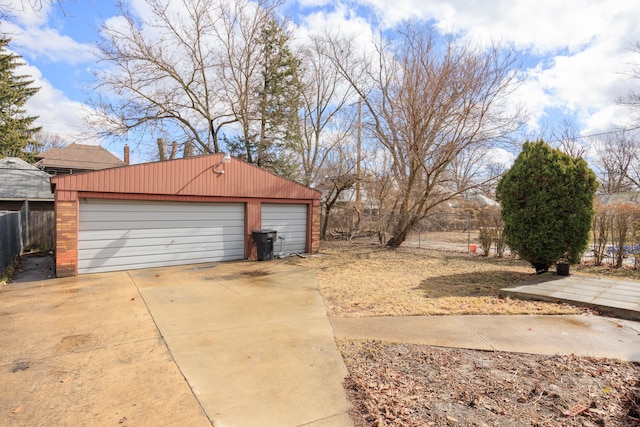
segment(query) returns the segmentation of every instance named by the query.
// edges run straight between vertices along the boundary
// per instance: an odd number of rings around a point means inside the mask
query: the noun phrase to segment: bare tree
[[[321,202],[323,207],[323,218],[321,226],[321,239],[325,240],[333,208],[341,200],[341,196],[348,190],[352,189],[356,182],[356,176],[355,172],[356,166],[355,161],[355,157],[349,146],[346,142],[350,137],[348,131],[341,134],[334,134],[333,138],[339,140],[332,144],[333,148],[328,154],[321,170],[322,178],[318,177],[315,187],[323,193]]]
[[[579,130],[575,122],[567,119],[564,119],[560,125],[559,128],[551,132],[551,140],[555,142],[555,146],[574,158],[581,158],[585,156],[589,147],[580,140],[582,140],[579,134]]]
[[[628,191],[634,188],[640,190],[640,148],[638,132],[634,131],[621,130],[601,136],[595,143],[596,151],[596,161],[598,165],[598,175],[601,191],[607,194],[612,194],[620,192]]]
[[[23,12],[29,10],[31,10],[37,13],[41,11],[45,5],[54,4],[64,12],[63,4],[66,0],[21,0],[20,2],[6,1],[0,1],[0,19],[7,19],[13,16],[17,12]]]
[[[218,36],[222,22],[221,11],[228,7],[225,0],[183,0],[179,1],[159,0],[145,0],[149,13],[143,17],[138,17],[126,7],[125,3],[120,3],[121,19],[113,20],[102,28],[103,39],[99,45],[99,59],[108,64],[108,68],[97,73],[97,93],[107,94],[94,101],[98,114],[91,117],[91,123],[102,136],[128,136],[138,130],[142,135],[148,129],[174,136],[179,140],[192,142],[199,151],[204,153],[221,151],[217,135],[222,127],[238,120],[232,106],[223,99],[224,89],[220,76],[222,47]],[[234,19],[242,19],[241,15],[254,13],[239,6]],[[247,1],[237,0],[235,4],[247,5]]]
[[[344,131],[346,126],[351,127],[352,121],[344,121],[339,115],[345,107],[352,93],[345,80],[324,53],[323,41],[319,38],[313,38],[308,46],[302,48],[301,57],[303,61],[302,72],[303,83],[301,113],[302,139],[297,149],[303,172],[302,181],[305,185],[310,185],[317,181],[318,174],[322,169],[329,153],[334,149],[336,144],[343,142],[344,138],[332,138],[325,134]]]
[[[411,228],[434,207],[495,177],[482,172],[483,164],[480,158],[486,155],[488,148],[506,139],[522,125],[523,112],[509,108],[507,99],[519,84],[515,52],[493,44],[487,48],[473,47],[470,43],[451,38],[440,39],[435,29],[427,25],[405,24],[395,34],[393,40],[379,40],[375,46],[376,56],[372,59],[357,54],[353,40],[330,39],[330,58],[362,98],[369,114],[368,133],[387,149],[392,159],[391,170],[398,189],[392,234],[386,245],[396,247],[402,244]],[[475,178],[466,180],[460,173]]]
[[[390,153],[378,146],[368,147],[369,156],[364,161],[366,171],[362,179],[362,185],[365,197],[364,202],[365,209],[372,213],[376,221],[376,226],[375,230],[377,234],[379,242],[383,245],[387,240],[387,232],[389,225],[394,222],[394,215],[397,189],[395,185],[395,180],[391,170]]]
[[[636,42],[630,49],[635,61],[631,62],[627,71],[626,74],[633,79],[640,80],[640,60],[636,59],[640,57],[640,42]],[[623,96],[618,99],[618,103],[626,106],[640,115],[640,90],[633,90],[625,96]]]
[[[68,141],[63,137],[58,134],[49,132],[39,131],[34,135],[34,139],[40,143],[39,152],[43,152],[50,149],[55,148],[61,148],[68,145]]]
[[[295,170],[291,170],[290,151],[300,143],[300,126],[298,118],[301,85],[299,77],[300,62],[291,47],[291,35],[285,22],[279,19],[275,9],[281,4],[281,0],[237,0],[223,4],[225,0],[220,0],[220,6],[217,12],[220,17],[220,23],[215,30],[216,37],[221,47],[220,64],[218,71],[219,80],[225,82],[221,92],[222,98],[231,108],[232,114],[238,124],[239,132],[225,139],[232,152],[248,161],[291,177],[295,174]]]

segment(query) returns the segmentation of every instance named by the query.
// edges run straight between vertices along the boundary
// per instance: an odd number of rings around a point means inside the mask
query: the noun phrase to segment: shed
[[[28,247],[49,250],[54,248],[55,233],[54,210],[54,197],[51,188],[48,174],[19,158],[11,157],[0,158],[0,211],[14,211],[10,214],[6,213],[1,215],[7,215],[4,220],[4,228],[0,230],[0,247],[4,245],[18,248],[11,253],[11,258]],[[19,219],[20,227],[8,226],[8,215],[16,214]],[[6,238],[11,234],[17,237],[11,244]],[[8,231],[6,227],[12,228]]]
[[[56,222],[56,265],[58,278],[80,274],[197,263],[257,258],[256,245],[252,238],[252,230],[269,228],[278,231],[275,252],[311,253],[319,251],[320,192],[233,157],[224,162],[222,153],[203,156],[141,164],[63,176],[52,177],[51,181],[55,194]]]
[[[0,158],[0,210],[6,210],[17,211],[21,209],[25,201],[30,202],[32,207],[42,207],[43,210],[53,210],[53,194],[51,191],[49,179],[51,177],[45,172],[19,158],[11,157]]]

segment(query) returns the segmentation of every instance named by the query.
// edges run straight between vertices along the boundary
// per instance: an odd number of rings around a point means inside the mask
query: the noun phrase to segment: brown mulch
[[[357,427],[368,426],[640,426],[640,365],[616,360],[554,355],[553,356],[443,348],[421,345],[384,343],[373,341],[340,340],[338,343],[350,373],[345,382],[345,388],[353,406],[351,415]]]

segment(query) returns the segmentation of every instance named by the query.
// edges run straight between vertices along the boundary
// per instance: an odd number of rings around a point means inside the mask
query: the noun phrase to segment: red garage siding
[[[205,156],[142,164],[51,178],[55,190],[57,235],[56,254],[57,275],[61,277],[76,275],[78,258],[77,249],[78,218],[79,212],[78,203],[81,198],[126,200],[142,200],[221,203],[230,202],[245,204],[245,246],[247,259],[256,259],[256,249],[250,231],[261,227],[261,203],[285,203],[306,204],[311,206],[308,225],[307,252],[319,251],[320,203],[320,192],[237,159],[231,159],[231,163],[223,165],[224,174],[218,174],[212,169],[222,161],[222,153]]]

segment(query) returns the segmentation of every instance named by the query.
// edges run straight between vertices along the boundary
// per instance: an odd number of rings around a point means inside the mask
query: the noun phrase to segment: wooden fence
[[[0,211],[0,272],[6,268],[15,258],[18,255],[29,249],[34,249],[47,251],[55,249],[55,212],[52,210],[30,210],[28,202],[25,202],[19,211]]]
[[[34,210],[28,212],[28,238],[26,243],[26,247],[35,248],[46,251],[55,249],[55,211],[32,211]]]

